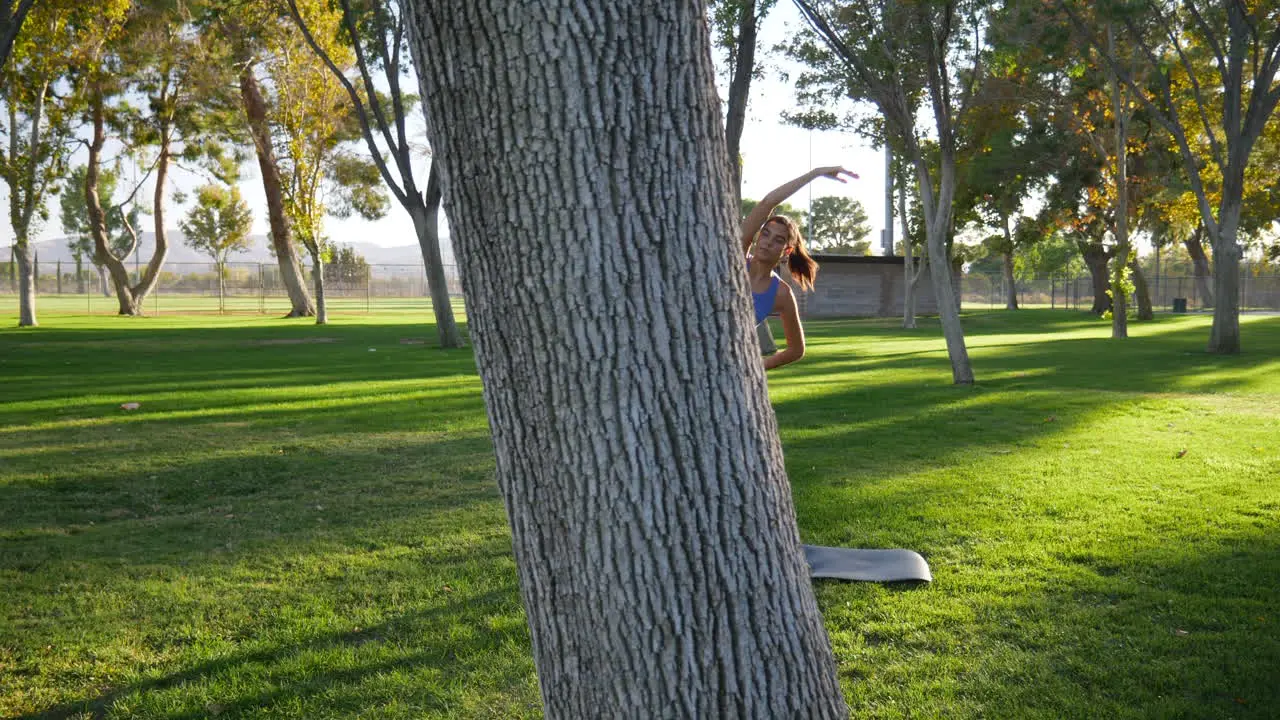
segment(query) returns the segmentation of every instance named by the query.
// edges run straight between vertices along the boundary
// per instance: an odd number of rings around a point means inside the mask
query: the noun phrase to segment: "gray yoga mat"
[[[803,545],[804,552],[813,578],[826,578],[873,582],[918,581],[932,582],[932,576],[929,566],[922,556],[913,551],[902,549],[861,549]]]

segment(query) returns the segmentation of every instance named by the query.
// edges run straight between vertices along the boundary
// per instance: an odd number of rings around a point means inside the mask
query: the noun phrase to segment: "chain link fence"
[[[215,263],[165,263],[155,288],[145,299],[145,314],[285,314],[292,308],[278,265],[271,263],[225,263],[221,292]],[[430,310],[430,295],[424,266],[420,265],[367,265],[354,268],[332,265],[325,267],[326,305],[329,313],[421,312]],[[119,307],[109,276],[88,264],[78,273],[67,263],[52,267],[42,262],[37,277],[37,311],[115,314]],[[17,279],[6,263],[0,263],[0,295],[17,305]],[[456,304],[462,300],[462,290],[456,266],[444,266],[449,294]],[[309,267],[302,272],[309,292],[314,296],[314,275]],[[140,268],[129,267],[130,282],[137,283]]]
[[[1052,277],[1014,282],[1019,308],[1053,308],[1075,310],[1090,310],[1094,303],[1094,284],[1089,275],[1066,277]],[[1212,308],[1213,280],[1207,277],[1160,275],[1146,278],[1150,298],[1155,312],[1204,311]],[[1280,312],[1280,275],[1257,275],[1242,269],[1239,282],[1240,308],[1242,312]],[[972,309],[997,309],[1007,307],[1007,286],[1003,275],[966,274],[962,278],[962,306]]]
[[[226,263],[220,299],[217,267],[212,263],[167,263],[160,274],[156,288],[149,294],[144,311],[149,314],[285,314],[292,308],[277,264],[271,263]],[[328,311],[332,314],[383,312],[430,312],[430,294],[423,265],[327,266],[325,288]],[[38,311],[115,314],[119,306],[108,277],[89,264],[77,275],[74,266],[41,264],[37,278]],[[1089,310],[1094,302],[1093,282],[1088,275],[1041,278],[1014,283],[1020,307]],[[1147,277],[1148,290],[1156,312],[1201,311],[1212,308],[1212,279],[1173,275]],[[1247,312],[1280,312],[1280,275],[1258,275],[1246,269],[1240,273],[1240,310]],[[972,309],[998,309],[1006,306],[1007,288],[1003,275],[965,274],[961,280],[962,306]],[[17,306],[16,274],[8,263],[0,263],[0,295]],[[449,294],[456,304],[462,301],[461,283],[456,266],[447,265],[445,271]],[[303,271],[308,290],[315,294],[311,269]],[[137,282],[138,268],[130,268],[131,282]]]

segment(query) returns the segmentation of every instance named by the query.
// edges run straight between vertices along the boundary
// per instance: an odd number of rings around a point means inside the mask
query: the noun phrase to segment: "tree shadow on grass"
[[[459,594],[418,610],[394,614],[381,622],[340,631],[312,633],[302,641],[256,639],[217,652],[216,659],[175,663],[183,669],[146,671],[146,677],[79,700],[69,701],[17,716],[16,720],[62,720],[75,717],[104,718],[122,713],[171,718],[241,717],[275,707],[317,716],[359,715],[381,706],[413,707],[445,717],[470,702],[506,709],[510,717],[533,715],[540,710],[527,633],[513,584],[503,584],[476,595]],[[497,626],[478,621],[483,616],[504,616],[510,621]]]
[[[140,473],[124,469],[103,473],[83,472],[56,479],[0,486],[0,508],[12,509],[0,515],[1,570],[7,567],[31,572],[45,563],[73,559],[117,566],[121,564],[188,563],[222,552],[229,546],[257,547],[265,553],[271,544],[356,536],[364,529],[402,520],[500,504],[496,484],[492,482],[492,449],[488,435],[472,434],[454,438],[394,439],[356,450],[339,446],[173,461],[157,464]]]

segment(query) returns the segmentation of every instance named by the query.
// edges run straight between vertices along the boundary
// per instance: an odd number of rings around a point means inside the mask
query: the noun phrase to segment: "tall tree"
[[[171,190],[170,173],[179,162],[200,162],[206,170],[226,181],[235,181],[242,159],[236,151],[229,152],[220,139],[230,133],[238,118],[228,110],[225,98],[230,81],[229,57],[224,43],[196,30],[196,15],[202,11],[203,0],[133,0],[131,11],[116,51],[120,56],[120,69],[127,83],[124,96],[112,110],[112,122],[135,157],[148,167],[153,186],[151,209],[154,244],[145,268],[121,297],[122,312],[141,313],[147,295],[154,290],[168,253],[167,200]],[[134,105],[132,96],[143,100]]]
[[[225,311],[225,281],[227,256],[233,252],[243,252],[251,247],[252,212],[240,194],[238,188],[208,184],[197,189],[195,204],[180,225],[187,243],[193,249],[206,254],[213,260],[218,279],[219,312]]]
[[[76,39],[75,21],[84,19],[84,13],[61,2],[49,1],[30,12],[23,35],[16,43],[9,63],[0,68],[0,102],[4,110],[0,125],[0,177],[8,187],[8,217],[14,236],[12,255],[16,263],[19,300],[19,326],[37,326],[35,272],[31,254],[30,237],[47,218],[46,197],[55,191],[66,170],[73,130],[71,101],[55,93],[55,85],[65,79],[68,69],[64,56],[71,53]]]
[[[350,151],[350,143],[360,141],[362,129],[343,85],[297,33],[283,35],[265,65],[273,83],[269,117],[280,163],[284,206],[295,237],[305,246],[312,260],[317,324],[327,323],[323,265],[332,251],[322,227],[326,215],[347,216],[354,213],[371,220],[383,216],[388,208],[383,178],[373,162]],[[335,39],[342,13],[319,6],[309,22],[318,37]],[[325,55],[340,68],[350,68],[355,61],[354,52],[331,40]]]
[[[1071,0],[1057,0],[1060,5],[1120,79],[1157,122],[1161,123],[1175,140],[1200,211],[1201,221],[1213,247],[1215,303],[1208,350],[1217,353],[1238,353],[1241,347],[1239,321],[1239,274],[1242,251],[1239,238],[1246,174],[1255,144],[1280,100],[1280,6],[1273,2],[1200,3],[1193,0],[1145,0],[1135,3],[1106,3],[1098,7],[1104,17],[1126,30],[1126,37],[1152,71],[1155,89],[1144,88]],[[1218,76],[1211,85],[1199,82],[1195,57],[1208,57]],[[1191,128],[1199,128],[1208,146],[1209,164],[1202,164]],[[1209,168],[1220,177],[1220,192],[1216,208],[1211,203]]]
[[[956,384],[972,384],[974,378],[961,324],[949,253],[957,175],[957,129],[964,121],[985,71],[982,61],[983,4],[968,0],[925,0],[909,3],[881,3],[874,1],[794,0],[817,36],[817,42],[803,43],[797,54],[815,67],[816,73],[837,86],[852,99],[874,103],[883,116],[885,132],[893,137],[914,169],[923,208],[929,269]],[[924,98],[928,99],[936,142],[936,161],[917,131]]]
[[[457,348],[464,344],[454,316],[441,254],[438,221],[441,200],[434,162],[424,189],[419,189],[413,166],[414,152],[407,130],[408,116],[416,103],[416,98],[402,90],[401,82],[409,78],[409,60],[405,40],[404,18],[398,3],[387,0],[337,0],[341,11],[341,23],[336,37],[318,37],[312,28],[317,6],[315,0],[288,0],[290,14],[308,43],[346,90],[374,164],[395,198],[411,217],[424,261],[440,347]],[[356,86],[326,47],[336,40],[351,50],[359,73],[360,88]],[[376,89],[380,79],[388,89],[385,96]],[[394,174],[384,156],[384,151],[394,165]]]
[[[810,207],[811,233],[810,239],[813,249],[825,252],[855,255],[867,255],[870,250],[870,241],[866,239],[870,232],[866,210],[859,201],[841,196],[825,196],[814,199]]]
[[[244,121],[257,161],[266,203],[271,250],[275,258],[281,282],[290,300],[291,308],[285,317],[315,317],[316,307],[307,285],[290,221],[285,205],[283,181],[269,118],[271,109],[260,76],[264,63],[286,32],[284,9],[271,0],[220,0],[210,3],[210,11],[200,18],[202,31],[227,42],[232,58],[231,66],[237,74],[235,84]]]
[[[464,284],[478,367],[481,376],[547,717],[847,717],[829,645],[805,566],[749,309],[711,61],[701,0],[601,0],[587,5],[571,0],[541,3],[539,13],[512,13],[504,0],[412,0],[406,4],[410,37]]]

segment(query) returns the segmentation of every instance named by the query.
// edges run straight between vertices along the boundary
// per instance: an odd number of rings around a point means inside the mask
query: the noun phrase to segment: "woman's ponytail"
[[[803,240],[799,238],[798,233],[788,259],[788,268],[792,277],[802,290],[809,291],[813,289],[819,265],[808,253],[804,247]]]

